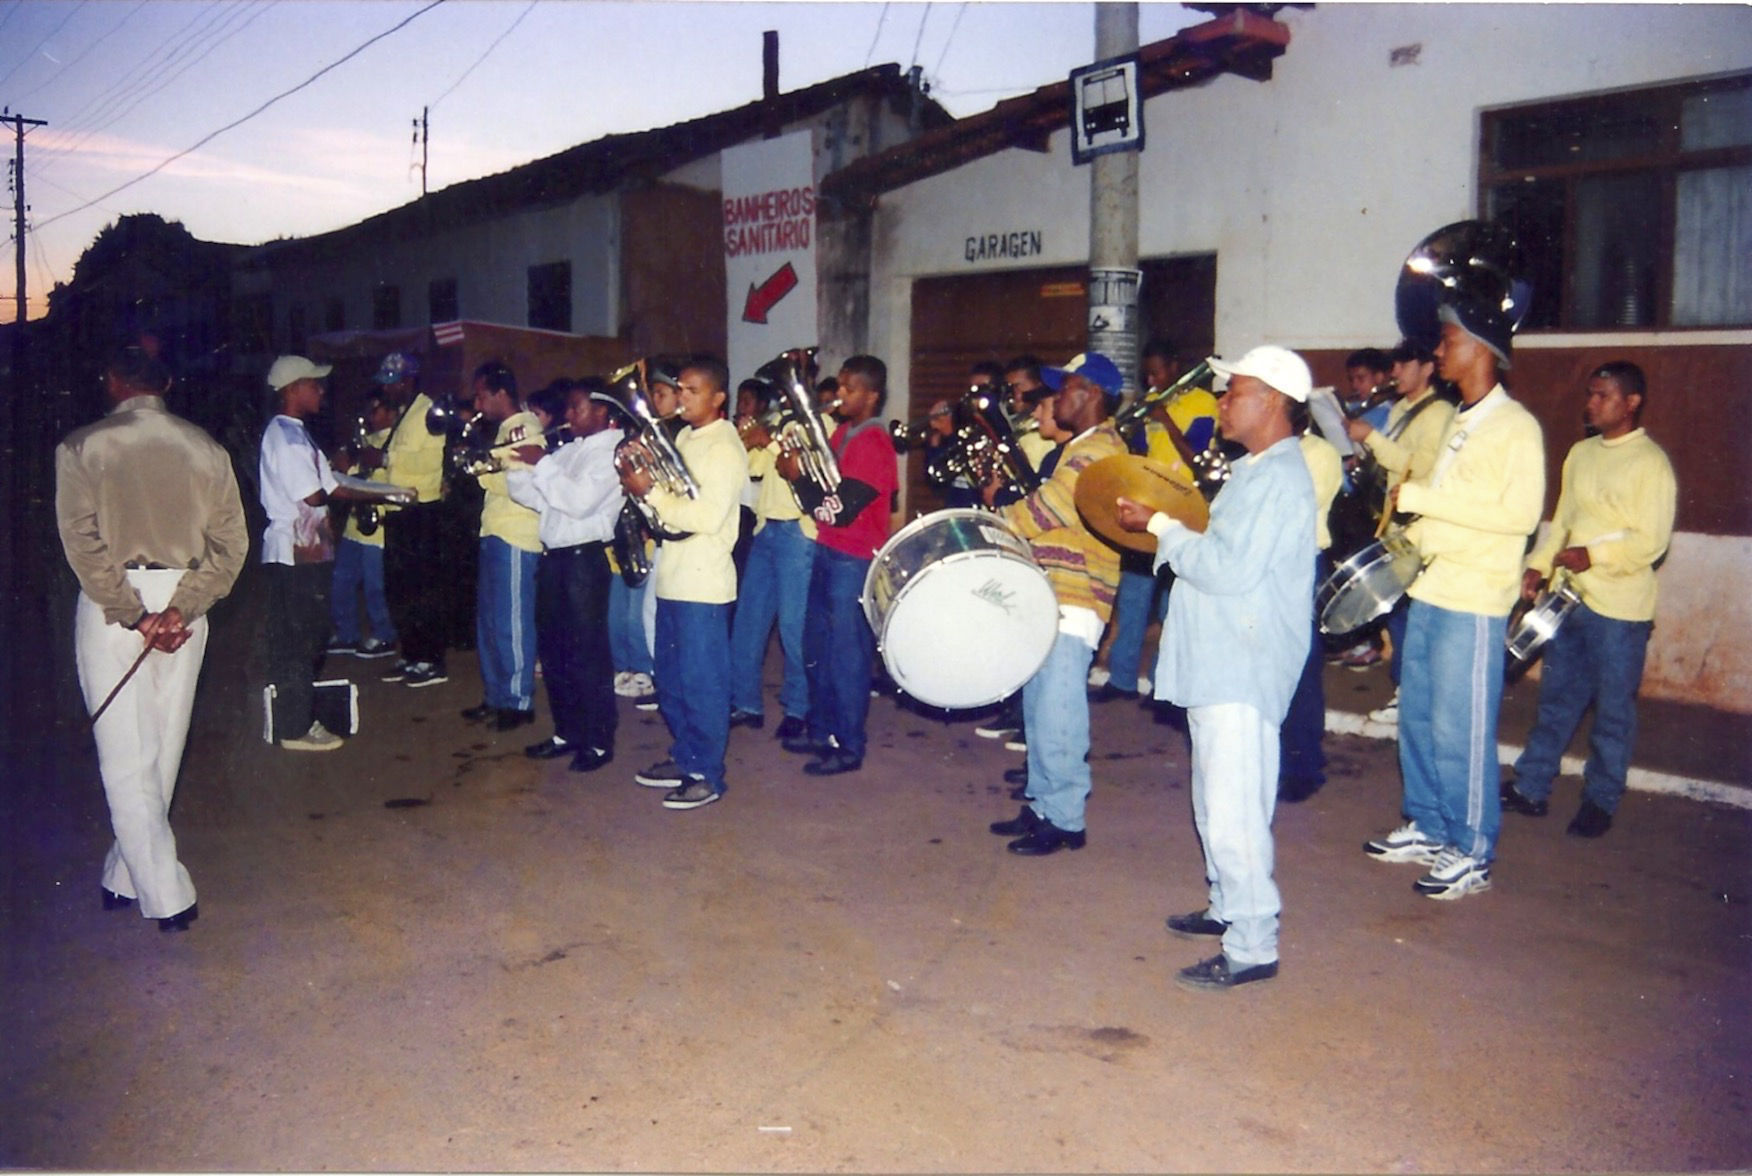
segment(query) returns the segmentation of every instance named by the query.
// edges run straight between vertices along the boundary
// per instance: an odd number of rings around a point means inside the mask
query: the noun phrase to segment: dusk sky
[[[780,30],[781,88],[788,91],[884,62],[921,66],[935,98],[959,117],[1061,78],[1093,56],[1094,9],[1087,3],[704,3],[568,0],[0,0],[0,106],[49,123],[26,134],[30,316],[45,312],[47,294],[101,229],[126,213],[154,212],[209,240],[251,243],[333,229],[417,198],[420,190],[411,122],[430,105],[430,189],[492,173],[609,134],[661,126],[747,103],[761,94],[761,31]],[[1175,4],[1140,5],[1140,41],[1159,40],[1204,17]],[[254,117],[121,191],[128,184],[382,35],[381,39]],[[7,256],[0,270],[0,320],[15,317],[10,187],[4,199]],[[7,123],[5,157],[12,159],[12,124]]]

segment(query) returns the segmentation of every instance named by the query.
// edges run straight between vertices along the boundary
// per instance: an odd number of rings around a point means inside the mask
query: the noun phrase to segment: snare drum
[[[1391,610],[1422,569],[1422,562],[1416,547],[1401,529],[1395,529],[1342,562],[1320,587],[1316,597],[1316,606],[1322,633],[1341,634],[1355,630]]]
[[[1028,680],[1045,661],[1057,636],[1058,614],[1056,599],[1047,577],[1034,560],[1029,545],[995,514],[967,509],[949,509],[921,517],[890,538],[873,559],[860,600],[889,674],[906,693],[929,705],[957,709],[981,706],[1006,697]]]
[[[1582,599],[1567,579],[1548,590],[1540,593],[1532,604],[1509,629],[1505,639],[1507,654],[1516,663],[1531,663]]]

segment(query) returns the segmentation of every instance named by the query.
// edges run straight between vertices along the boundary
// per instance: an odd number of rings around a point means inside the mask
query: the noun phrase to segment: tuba
[[[1471,219],[1447,225],[1430,234],[1414,248],[1402,266],[1395,291],[1396,318],[1402,334],[1433,349],[1441,338],[1440,310],[1445,304],[1463,307],[1467,313],[1512,332],[1518,329],[1530,311],[1532,284],[1524,278],[1519,243],[1507,226]]]
[[[626,438],[616,447],[613,460],[616,470],[623,473],[636,470],[647,474],[656,485],[690,499],[698,497],[699,488],[662,419],[657,416],[651,405],[647,377],[649,361],[641,358],[610,376],[608,392],[621,404],[629,426]],[[686,537],[686,533],[665,528],[644,499],[636,499],[651,532],[659,538],[678,539]]]
[[[773,386],[778,394],[777,412],[778,426],[774,433],[782,453],[790,453],[797,459],[801,478],[807,479],[819,493],[812,497],[821,498],[836,493],[841,483],[841,473],[813,394],[817,347],[789,349],[756,370],[755,377]]]

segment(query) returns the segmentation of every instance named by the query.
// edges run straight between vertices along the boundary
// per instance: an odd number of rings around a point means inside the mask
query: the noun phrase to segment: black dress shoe
[[[1290,804],[1300,803],[1314,796],[1324,785],[1324,779],[1280,777],[1277,796],[1280,802]]]
[[[1222,936],[1228,928],[1228,923],[1211,918],[1208,909],[1181,915],[1169,916],[1165,921],[1168,930],[1177,935],[1186,938],[1196,938],[1208,936]]]
[[[1274,961],[1233,970],[1225,956],[1221,954],[1178,971],[1175,983],[1193,990],[1226,990],[1242,984],[1271,979],[1278,974],[1278,962]]]
[[[534,759],[550,759],[574,753],[578,750],[557,735],[538,743],[525,747],[525,755]]]
[[[1565,829],[1568,835],[1591,839],[1603,836],[1611,827],[1613,815],[1597,805],[1590,799],[1584,798],[1576,815]]]
[[[1082,831],[1068,831],[1059,828],[1043,818],[1038,818],[1038,823],[1034,830],[1008,844],[1006,848],[1012,853],[1023,856],[1043,856],[1054,853],[1061,849],[1077,850],[1083,848],[1086,842],[1086,833]]]
[[[813,740],[805,734],[797,737],[782,740],[781,745],[782,749],[789,753],[807,755],[814,757],[820,757],[834,750],[831,745]]]
[[[861,768],[862,760],[841,749],[832,749],[823,754],[820,758],[805,765],[803,769],[805,774],[813,776],[832,776],[856,771]]]
[[[773,736],[781,741],[803,738],[807,737],[807,720],[801,717],[786,714],[776,728]]]
[[[1032,832],[1041,824],[1041,819],[1031,807],[1025,805],[1020,811],[1017,817],[1009,820],[990,823],[989,831],[998,836],[1014,837]]]
[[[1028,778],[1027,768],[1023,767],[1006,769],[1003,774],[1003,782],[1014,785],[1026,785]]]
[[[118,894],[100,886],[102,910],[109,911],[128,908],[134,905],[135,899]]]
[[[505,708],[499,710],[491,725],[494,730],[503,732],[513,730],[524,725],[534,723],[534,709],[524,710]]]
[[[1520,792],[1512,781],[1503,782],[1501,789],[1501,806],[1503,810],[1531,817],[1545,817],[1549,810],[1549,802],[1545,800],[1533,800]]]
[[[475,706],[460,711],[460,717],[469,722],[481,722],[493,718],[497,713],[498,708],[494,707],[483,701]]]
[[[586,773],[595,771],[610,763],[614,758],[612,750],[605,750],[591,747],[578,750],[567,769],[572,772]]]
[[[764,715],[753,712],[732,712],[729,721],[729,727],[734,728],[745,727],[751,729],[760,730],[764,725]]]
[[[165,933],[184,932],[188,931],[193,923],[198,917],[198,910],[197,905],[192,905],[180,913],[158,920],[160,930]]]

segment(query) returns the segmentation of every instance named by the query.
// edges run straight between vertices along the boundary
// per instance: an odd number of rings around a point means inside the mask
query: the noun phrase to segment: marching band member
[[[542,423],[520,402],[514,373],[503,363],[488,361],[475,370],[472,383],[476,412],[494,425],[493,452],[507,455],[488,470],[474,475],[484,494],[480,518],[477,584],[476,641],[484,694],[482,702],[461,712],[468,721],[490,721],[495,730],[508,731],[533,721],[536,581],[541,549],[538,512],[512,499],[507,485],[508,471],[526,466],[519,449],[545,445]]]
[[[1209,899],[1206,910],[1168,918],[1169,930],[1186,937],[1221,936],[1222,952],[1178,972],[1177,983],[1193,989],[1221,990],[1277,975],[1280,896],[1273,877],[1272,821],[1278,785],[1279,731],[1313,636],[1307,620],[1313,585],[1315,529],[1313,485],[1293,429],[1312,388],[1311,374],[1299,355],[1278,346],[1255,347],[1234,364],[1208,361],[1230,383],[1218,403],[1222,435],[1247,449],[1212,503],[1208,525],[1202,535],[1129,499],[1119,499],[1118,521],[1129,531],[1148,530],[1158,537],[1157,562],[1176,573],[1155,672],[1156,697],[1186,707],[1192,750],[1191,794],[1196,825],[1204,850]]]
[[[758,729],[765,724],[761,679],[768,642],[776,622],[783,658],[783,674],[778,698],[783,716],[774,734],[780,741],[806,735],[809,698],[804,649],[806,607],[816,548],[817,524],[801,511],[788,481],[775,470],[780,447],[760,416],[770,405],[763,400],[754,411],[741,415],[737,428],[747,449],[750,477],[759,484],[754,509],[756,522],[732,623],[731,650],[732,672],[731,725]],[[774,390],[762,385],[769,400]]]
[[[1006,849],[1022,856],[1043,856],[1065,848],[1080,849],[1086,842],[1085,807],[1090,788],[1088,670],[1112,609],[1119,578],[1119,558],[1116,549],[1091,532],[1075,507],[1075,489],[1082,470],[1099,459],[1125,453],[1125,444],[1111,420],[1112,408],[1125,380],[1119,370],[1108,357],[1093,352],[1076,356],[1061,368],[1042,367],[1041,378],[1051,390],[1055,423],[1074,434],[1059,456],[1050,478],[1033,492],[999,513],[1031,545],[1053,588],[1059,607],[1058,632],[1046,661],[1022,689],[1023,728],[1027,733],[1026,795],[1029,800],[1014,819],[992,823],[991,833],[1012,838]],[[995,494],[995,482],[984,487],[989,502]]]
[[[615,403],[598,378],[567,385],[563,418],[575,440],[550,451],[533,442],[519,447],[515,455],[529,467],[508,471],[507,487],[512,499],[538,512],[542,552],[537,574],[536,613],[537,642],[555,735],[525,750],[534,759],[571,755],[570,771],[594,771],[612,761],[617,720],[608,631],[608,604],[611,578],[607,552],[624,499],[612,457],[624,434],[610,420]]]
[[[443,555],[446,519],[443,491],[446,438],[427,429],[426,421],[434,402],[418,389],[419,363],[415,354],[398,352],[385,356],[373,378],[398,414],[384,449],[358,455],[366,468],[381,465],[391,483],[412,488],[417,501],[384,512],[386,597],[400,642],[401,655],[381,679],[419,689],[448,681],[445,663],[447,612],[450,606]]]
[[[113,690],[114,698],[92,728],[114,839],[103,865],[100,897],[105,911],[134,905],[165,932],[186,932],[197,916],[195,887],[178,855],[169,815],[208,635],[207,610],[229,593],[248,555],[248,528],[229,454],[200,428],[171,414],[163,403],[171,375],[158,360],[132,348],[107,364],[103,378],[110,410],[102,420],[70,433],[55,450],[55,512],[61,543],[80,588],[73,635],[78,680],[88,711],[96,712]],[[135,679],[117,688],[137,661]]]
[[[1325,784],[1323,659],[1320,646],[1319,614],[1310,598],[1310,646],[1280,731],[1280,767],[1277,796],[1281,803],[1300,803],[1313,795]],[[1312,481],[1315,497],[1315,567],[1313,579],[1317,594],[1332,568],[1328,553],[1332,543],[1328,514],[1344,480],[1343,461],[1336,447],[1304,422],[1298,443]]]
[[[368,535],[361,528],[358,511],[349,511],[336,551],[331,596],[331,618],[335,635],[325,650],[331,654],[349,654],[362,659],[376,659],[394,656],[398,637],[388,608],[384,578],[384,535],[381,524]],[[378,393],[369,394],[364,414],[364,447],[381,451],[395,422],[395,409]],[[349,450],[346,455],[353,474],[368,475],[368,480],[387,483],[387,474],[380,464],[369,471],[359,462],[360,455]],[[372,636],[360,638],[359,597],[362,591]]]
[[[822,498],[805,477],[795,454],[785,453],[776,463],[780,474],[794,485],[817,525],[816,548],[810,577],[804,643],[809,692],[806,732],[781,743],[785,750],[813,757],[803,770],[811,776],[837,775],[860,769],[866,749],[866,723],[875,657],[874,636],[858,602],[871,561],[888,537],[890,516],[898,486],[897,463],[891,440],[877,417],[886,400],[886,364],[872,355],[853,355],[839,368],[837,424],[828,440],[841,472],[841,486],[831,495]]]
[[[1411,585],[1400,690],[1399,743],[1406,823],[1363,847],[1375,861],[1423,863],[1431,868],[1413,884],[1419,894],[1448,901],[1487,889],[1501,817],[1496,736],[1502,689],[1506,621],[1520,590],[1524,544],[1539,522],[1545,490],[1542,430],[1531,414],[1506,393],[1499,374],[1510,362],[1512,327],[1501,314],[1469,302],[1451,302],[1440,307],[1441,341],[1435,352],[1441,377],[1458,387],[1462,403],[1445,430],[1440,455],[1428,478],[1403,482],[1391,492],[1389,508],[1420,516],[1407,531],[1427,566]]]
[[[697,358],[684,365],[677,379],[682,428],[674,443],[699,490],[695,498],[656,483],[648,470],[629,466],[620,472],[627,493],[646,502],[666,528],[687,533],[685,538],[666,541],[652,576],[655,596],[654,651],[658,704],[672,737],[669,758],[635,775],[642,786],[667,789],[662,805],[675,810],[695,809],[718,801],[726,790],[724,757],[728,741],[730,706],[729,614],[737,592],[732,552],[738,535],[738,511],[747,477],[747,456],[734,426],[725,417],[729,376],[723,364],[715,359]]]
[[[1567,570],[1581,599],[1545,648],[1535,727],[1501,794],[1504,808],[1524,815],[1544,816],[1563,751],[1590,702],[1595,709],[1581,806],[1566,831],[1579,837],[1594,838],[1607,832],[1624,791],[1636,726],[1635,704],[1658,594],[1654,566],[1666,553],[1671,537],[1677,492],[1674,472],[1666,453],[1639,425],[1647,394],[1644,372],[1634,363],[1615,361],[1596,368],[1587,382],[1585,415],[1593,436],[1572,447],[1564,462],[1556,512],[1545,538],[1529,556],[1522,581],[1522,598],[1531,601],[1554,569]]]

